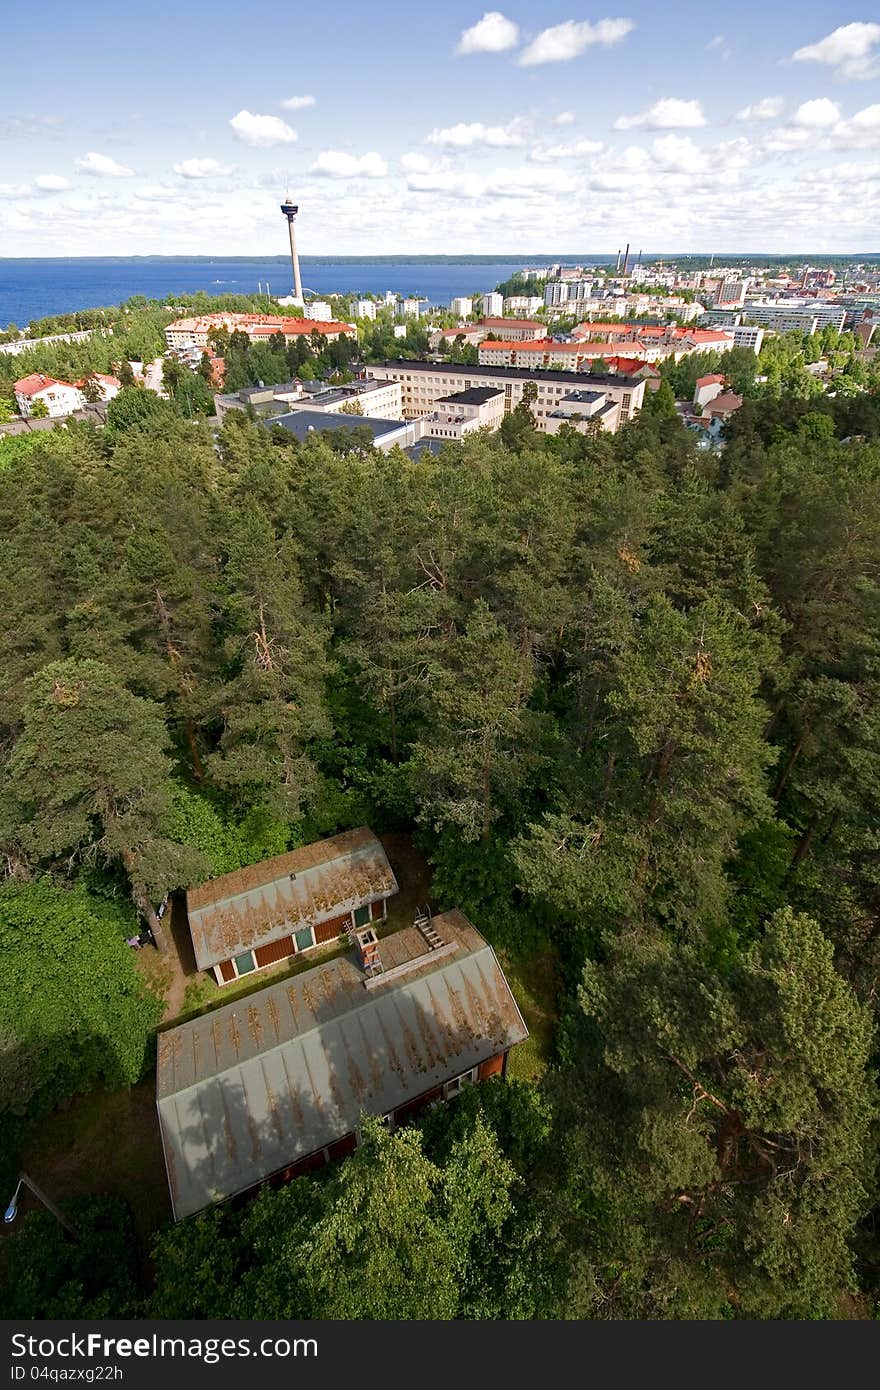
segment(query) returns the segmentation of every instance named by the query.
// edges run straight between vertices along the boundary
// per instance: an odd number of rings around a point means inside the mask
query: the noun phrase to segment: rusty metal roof
[[[354,952],[282,981],[158,1036],[157,1100],[174,1216],[179,1220],[243,1190],[355,1130],[362,1113],[386,1114],[527,1038],[527,1030],[493,950],[460,911],[433,918],[432,924],[451,951],[431,952],[419,930],[410,927],[381,941],[385,970],[408,964],[409,968],[386,982],[374,981],[368,990]]]
[[[398,885],[381,843],[367,827],[360,827],[203,883],[187,892],[187,909],[197,966],[206,970],[217,963],[398,892]]]

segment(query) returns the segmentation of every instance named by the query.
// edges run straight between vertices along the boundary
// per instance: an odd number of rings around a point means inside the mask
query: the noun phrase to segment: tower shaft
[[[293,204],[288,200],[281,205],[281,210],[288,223],[291,263],[293,275],[295,297],[299,304],[303,305],[303,295],[295,233],[295,218],[298,212],[298,206]]]
[[[303,296],[299,262],[295,234],[295,226],[293,218],[289,218],[288,221],[291,261],[294,283],[294,290],[295,296],[302,301]]]

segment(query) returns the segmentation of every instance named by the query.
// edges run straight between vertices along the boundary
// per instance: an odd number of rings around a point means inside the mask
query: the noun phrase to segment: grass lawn
[[[530,1033],[528,1040],[511,1050],[508,1060],[508,1077],[538,1083],[552,1057],[553,1036],[557,1020],[556,1004],[558,985],[556,960],[553,952],[547,949],[527,958],[513,956],[501,950],[496,951],[498,958]]]

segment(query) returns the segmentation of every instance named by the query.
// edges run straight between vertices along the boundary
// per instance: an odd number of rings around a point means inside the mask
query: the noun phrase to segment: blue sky
[[[424,10],[412,3],[339,0],[327,6],[154,0],[138,7],[96,0],[75,6],[47,1],[36,12],[20,6],[4,18],[4,79],[0,93],[0,255],[265,254],[284,251],[284,228],[276,203],[288,186],[301,205],[298,233],[304,254],[614,252],[626,239],[646,250],[860,251],[880,247],[880,24],[865,6],[845,13],[808,0],[715,7],[694,3],[626,3],[600,10],[569,3],[500,3],[497,10],[457,0]]]

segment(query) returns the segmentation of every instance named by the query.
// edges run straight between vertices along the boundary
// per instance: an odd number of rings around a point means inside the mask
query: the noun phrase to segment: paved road
[[[153,391],[158,395],[167,398],[166,394],[162,388],[163,359],[161,356],[145,366],[144,373],[144,383],[146,388]]]

